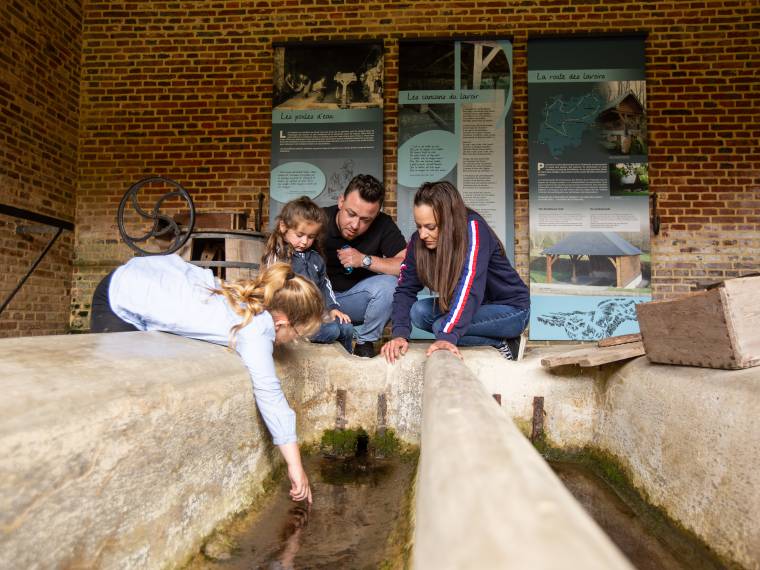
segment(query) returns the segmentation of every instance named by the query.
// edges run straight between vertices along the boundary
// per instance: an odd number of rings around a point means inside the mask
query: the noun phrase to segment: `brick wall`
[[[77,234],[71,320],[72,328],[86,328],[89,297],[96,281],[131,253],[116,237],[115,212],[119,197],[131,183],[148,174],[163,174],[179,180],[191,190],[200,209],[254,209],[257,193],[268,191],[270,104],[273,41],[383,38],[385,42],[385,182],[392,194],[395,184],[396,166],[398,38],[502,36],[514,38],[514,139],[518,270],[526,274],[528,246],[527,201],[527,39],[538,35],[649,32],[646,43],[651,189],[659,193],[663,232],[652,241],[654,295],[661,298],[688,291],[695,282],[754,271],[760,261],[759,192],[760,87],[754,70],[758,66],[760,9],[756,0],[712,1],[609,1],[603,0],[394,2],[357,3],[338,0],[284,1],[147,1],[87,0],[83,26],[80,160],[77,208]]]
[[[70,221],[74,220],[76,187],[81,45],[81,3],[62,0],[5,0],[0,11],[0,164],[0,203]],[[64,232],[32,276],[0,317],[0,337],[63,333],[68,328],[74,236],[69,232]],[[51,228],[0,214],[0,302],[4,301],[53,235]],[[35,233],[25,233],[30,227]]]

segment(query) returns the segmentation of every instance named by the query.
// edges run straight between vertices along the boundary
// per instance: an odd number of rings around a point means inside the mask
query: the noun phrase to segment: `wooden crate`
[[[677,299],[637,304],[637,311],[639,324],[647,356],[654,362],[726,369],[738,369],[760,365],[760,277],[745,277],[728,280],[709,290],[695,292]]]

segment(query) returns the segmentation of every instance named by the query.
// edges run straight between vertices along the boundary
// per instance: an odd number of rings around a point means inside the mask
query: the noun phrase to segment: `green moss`
[[[357,429],[335,430],[326,430],[322,435],[319,446],[319,451],[326,455],[336,457],[349,457],[366,453],[374,457],[391,457],[406,454],[410,450],[398,438],[392,429],[387,429],[382,432],[376,432],[370,437],[362,427]]]
[[[346,457],[356,455],[357,450],[360,439],[368,438],[366,431],[362,428],[356,429],[334,430],[326,430],[323,434],[320,443],[320,451],[325,454],[331,456]]]
[[[371,454],[376,457],[391,457],[399,454],[403,448],[402,442],[396,436],[394,431],[390,429],[386,429],[382,433],[377,432],[371,437],[369,445],[370,451]]]
[[[586,447],[579,449],[562,450],[551,445],[544,437],[533,442],[534,447],[548,462],[561,462],[579,465],[604,481],[632,510],[653,535],[659,537],[673,549],[682,561],[689,561],[689,567],[704,569],[742,568],[736,564],[721,557],[706,545],[703,540],[692,531],[670,517],[665,510],[652,504],[647,496],[635,488],[630,472],[617,458],[610,454],[593,448]]]

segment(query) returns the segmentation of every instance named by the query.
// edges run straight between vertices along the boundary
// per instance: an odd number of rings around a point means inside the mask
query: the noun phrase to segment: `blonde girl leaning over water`
[[[324,307],[321,294],[312,282],[296,274],[288,264],[277,263],[265,269],[256,279],[225,283],[215,278],[210,270],[198,267],[184,261],[178,255],[136,257],[111,273],[98,285],[93,298],[91,332],[162,331],[228,346],[240,355],[250,374],[257,406],[272,437],[287,463],[293,501],[312,500],[308,477],[302,466],[295,428],[295,414],[288,404],[275,371],[273,352],[274,345],[288,343],[311,334],[320,328]]]

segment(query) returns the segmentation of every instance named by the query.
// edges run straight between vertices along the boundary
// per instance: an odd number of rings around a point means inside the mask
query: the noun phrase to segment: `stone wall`
[[[69,221],[74,221],[77,171],[82,9],[80,1],[54,0],[49,2],[8,0],[0,11],[0,162],[0,203]],[[41,264],[0,317],[0,336],[64,333],[68,327],[74,238],[71,232],[65,231]],[[0,302],[4,301],[52,237],[54,233],[17,233],[18,228],[42,229],[39,224],[0,214]]]

